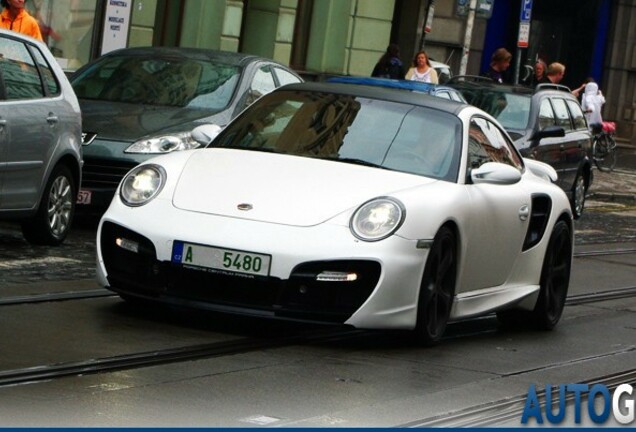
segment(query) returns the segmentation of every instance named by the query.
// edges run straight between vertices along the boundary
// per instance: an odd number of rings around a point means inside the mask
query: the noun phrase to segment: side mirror
[[[514,184],[520,181],[521,177],[521,172],[512,166],[501,163],[493,162],[486,162],[478,168],[472,169],[470,174],[473,184],[490,184],[505,185]]]
[[[194,128],[191,134],[192,138],[203,146],[206,146],[212,142],[212,140],[218,136],[222,129],[221,126],[214,124],[204,124]]]
[[[565,137],[565,129],[560,126],[547,126],[541,130],[537,131],[532,135],[531,140],[536,141],[540,140],[544,138],[553,137]]]
[[[532,159],[524,158],[524,163],[529,170],[534,174],[547,180],[551,182],[556,182],[558,179],[558,175],[555,169],[551,166],[545,163]]]

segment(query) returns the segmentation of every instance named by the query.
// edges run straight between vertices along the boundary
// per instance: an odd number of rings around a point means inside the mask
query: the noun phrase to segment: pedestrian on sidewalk
[[[24,34],[32,37],[41,41],[43,41],[38,21],[25,10],[25,0],[1,0],[0,3],[4,8],[0,16],[0,27],[9,30]]]
[[[408,80],[438,84],[439,82],[437,71],[431,66],[428,55],[425,51],[418,51],[413,60],[413,65],[406,73],[405,79]]]
[[[509,51],[504,48],[500,48],[495,50],[491,57],[491,61],[488,70],[481,75],[488,77],[492,79],[496,82],[502,84],[500,83],[508,82],[504,75],[508,69],[510,65],[512,59],[512,55]]]
[[[582,99],[582,107],[589,126],[592,130],[596,130],[602,127],[602,123],[603,121],[601,113],[602,106],[605,102],[605,99],[602,93],[599,89],[597,83],[593,82],[590,82],[585,85],[584,93]]]
[[[386,51],[378,61],[373,70],[371,76],[376,77],[396,79],[404,79],[405,72],[402,60],[400,58],[400,50],[398,44],[391,44],[387,47]]]

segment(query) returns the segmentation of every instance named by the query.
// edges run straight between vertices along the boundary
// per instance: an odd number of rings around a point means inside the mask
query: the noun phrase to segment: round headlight
[[[350,227],[353,234],[358,238],[365,241],[377,241],[388,237],[394,233],[399,227],[404,219],[405,212],[403,206],[399,201],[389,198],[377,198],[364,204],[355,211],[351,220]]]
[[[125,204],[131,206],[140,206],[145,204],[154,198],[161,190],[165,182],[166,176],[164,169],[161,166],[149,164],[140,166],[135,168],[128,173],[122,182],[120,190],[120,195]]]

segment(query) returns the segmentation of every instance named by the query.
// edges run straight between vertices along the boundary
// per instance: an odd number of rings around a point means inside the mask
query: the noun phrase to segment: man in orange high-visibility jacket
[[[0,27],[30,36],[41,41],[43,40],[39,25],[36,19],[29,14],[24,8],[25,0],[1,0],[1,4],[4,8],[0,16]]]

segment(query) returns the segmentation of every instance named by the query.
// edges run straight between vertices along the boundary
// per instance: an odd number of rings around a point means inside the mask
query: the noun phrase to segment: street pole
[[[419,50],[423,52],[425,45],[425,38],[427,33],[431,31],[435,5],[435,0],[430,0],[427,8],[424,21],[424,25],[422,29],[422,33],[420,41],[420,45]]]
[[[459,71],[459,75],[465,75],[466,73],[469,54],[475,17],[476,6],[477,4],[477,0],[470,0],[469,10],[466,25],[463,47],[463,51]]]

